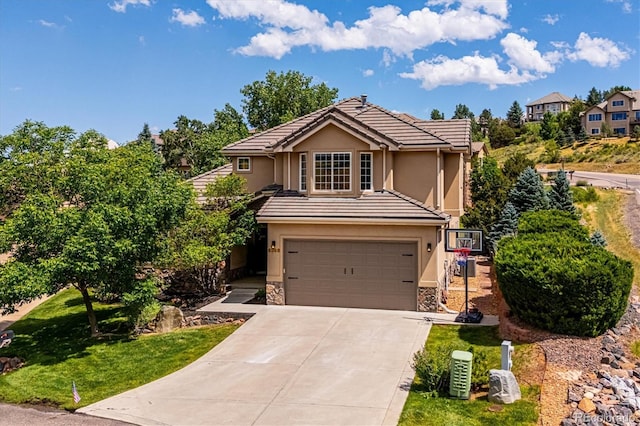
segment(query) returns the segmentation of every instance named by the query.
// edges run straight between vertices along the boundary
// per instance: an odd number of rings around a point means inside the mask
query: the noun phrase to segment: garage
[[[284,240],[284,287],[286,304],[291,305],[345,307],[402,310],[416,311],[417,301],[417,242],[359,241]]]

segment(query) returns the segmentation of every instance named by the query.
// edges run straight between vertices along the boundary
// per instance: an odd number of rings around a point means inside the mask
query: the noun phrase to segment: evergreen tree
[[[535,164],[533,160],[527,158],[525,154],[519,152],[514,154],[507,158],[503,165],[502,170],[504,176],[508,181],[511,186],[518,178],[523,171],[528,167],[534,168]]]
[[[598,104],[602,102],[603,100],[603,94],[594,87],[593,86],[589,92],[589,93],[585,102],[586,106],[590,107]]]
[[[509,193],[508,201],[512,203],[514,207],[519,214],[529,211],[545,210],[549,208],[549,200],[540,177],[533,168],[528,167],[519,177],[515,185]]]
[[[506,236],[515,235],[517,231],[518,221],[518,213],[512,203],[507,202],[502,212],[498,221],[492,226],[489,239],[493,253],[497,252],[497,245],[501,238]]]
[[[560,170],[557,174],[553,182],[549,196],[551,208],[569,212],[576,215],[576,209],[573,203],[573,195],[570,189],[570,183],[566,176],[565,170]]]
[[[431,120],[443,120],[445,119],[444,114],[437,109],[433,109],[430,116],[431,118]]]
[[[577,137],[577,140],[581,142],[586,141],[588,138],[588,136],[586,132],[586,129],[582,126],[580,129],[580,131]]]
[[[512,105],[507,113],[507,121],[509,126],[513,128],[520,128],[522,123],[523,110],[517,101],[514,101]]]
[[[596,230],[591,236],[589,240],[590,240],[591,244],[602,247],[604,247],[608,244],[603,234],[598,230]]]
[[[144,123],[142,131],[138,134],[137,141],[140,142],[148,142],[152,143],[152,136],[148,123]]]

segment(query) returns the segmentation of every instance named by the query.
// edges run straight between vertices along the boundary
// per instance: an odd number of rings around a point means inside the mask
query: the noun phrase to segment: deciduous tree
[[[115,150],[107,150],[105,138],[94,131],[88,131],[78,137],[68,128],[47,128],[43,123],[37,123],[38,134],[20,150],[11,148],[19,147],[26,130],[34,127],[34,123],[27,122],[3,141],[14,159],[6,167],[15,178],[16,185],[26,190],[24,196],[0,229],[0,250],[11,250],[13,256],[0,270],[0,307],[6,312],[12,311],[15,306],[44,294],[52,294],[67,286],[73,286],[82,294],[92,335],[99,334],[98,326],[91,299],[91,291],[106,294],[124,295],[144,285],[137,275],[141,263],[151,261],[159,251],[160,242],[166,232],[181,220],[189,199],[193,197],[192,190],[180,183],[177,177],[163,171],[158,157],[147,144],[130,144]],[[30,174],[16,175],[18,170],[31,170],[33,174],[40,177],[38,185],[32,185]],[[61,149],[64,153],[54,165],[49,162],[49,153]],[[60,132],[67,136],[61,141]]]
[[[268,71],[264,80],[254,82],[245,86],[241,89],[243,110],[250,125],[259,131],[263,131],[307,114],[329,105],[336,100],[338,93],[338,88],[330,88],[324,83],[312,85],[313,78],[304,75],[296,70],[278,74],[274,71]]]

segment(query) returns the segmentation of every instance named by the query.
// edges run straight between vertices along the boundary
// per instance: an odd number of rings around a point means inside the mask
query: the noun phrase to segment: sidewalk
[[[19,307],[17,311],[11,314],[5,315],[0,315],[0,332],[10,327],[13,323],[21,318],[36,307],[42,303],[50,298],[52,296],[45,296],[23,305]]]

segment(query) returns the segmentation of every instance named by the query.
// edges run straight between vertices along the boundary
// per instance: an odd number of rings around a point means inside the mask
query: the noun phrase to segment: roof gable
[[[384,146],[392,150],[405,148],[426,149],[436,148],[461,149],[470,152],[471,134],[469,120],[439,120],[447,123],[438,134],[424,123],[434,123],[429,121],[412,122],[410,116],[402,116],[370,103],[363,103],[360,98],[353,97],[342,101],[281,125],[249,137],[225,147],[223,153],[229,155],[244,153],[266,154],[273,152],[286,152],[323,126],[330,122],[357,136],[367,143],[379,147]],[[455,143],[447,138],[455,138]]]

